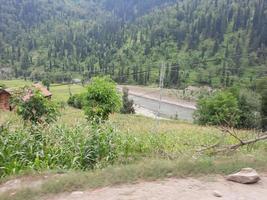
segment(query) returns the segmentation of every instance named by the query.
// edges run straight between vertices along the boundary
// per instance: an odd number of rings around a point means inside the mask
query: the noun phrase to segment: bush
[[[260,96],[254,92],[250,91],[246,89],[242,89],[236,94],[238,101],[239,115],[240,115],[238,123],[236,127],[239,128],[260,128],[261,124],[261,114],[260,116],[261,109],[261,105]]]
[[[35,91],[32,96],[29,96],[29,99],[23,99],[25,96],[23,95],[24,97],[20,97],[16,99],[17,110],[17,114],[22,117],[23,121],[28,121],[32,123],[41,123],[45,122],[48,123],[52,122],[56,120],[58,115],[59,115],[59,112],[56,105],[51,101],[45,98],[39,91]]]
[[[107,120],[110,114],[120,110],[121,106],[121,97],[116,88],[116,86],[115,82],[111,80],[112,79],[105,77],[103,78],[99,77],[95,77],[97,78],[93,78],[91,83],[87,88],[87,92],[85,93],[84,100],[84,104],[83,108],[87,117],[88,120],[99,122],[103,120]]]
[[[256,89],[257,91],[261,96],[261,106],[262,128],[265,130],[267,130],[267,78],[263,78],[259,80],[258,80],[256,85]]]
[[[197,103],[197,110],[195,113],[195,119],[199,124],[204,125],[208,124],[211,125],[229,125],[229,123],[233,126],[237,126],[239,119],[239,115],[238,102],[236,98],[232,93],[228,92],[219,92],[215,93],[211,96],[200,99]]]
[[[123,98],[122,96],[123,101],[123,105],[121,109],[121,113],[124,114],[134,114],[135,112],[135,110],[133,106],[134,104],[133,100],[129,100],[128,95],[128,93],[129,89],[127,88],[123,88]]]
[[[230,90],[218,92],[209,97],[203,98],[199,100],[197,105],[198,109],[195,113],[195,118],[198,123],[203,125],[207,124],[214,125],[225,125],[234,127],[239,128],[260,128],[260,116],[261,104],[260,97],[256,93],[246,89],[235,88],[231,88]]]
[[[71,106],[78,109],[82,109],[83,105],[84,98],[84,94],[77,94],[70,96],[67,102],[69,106]]]
[[[42,84],[49,90],[50,90],[50,85],[51,81],[47,78],[42,80]]]

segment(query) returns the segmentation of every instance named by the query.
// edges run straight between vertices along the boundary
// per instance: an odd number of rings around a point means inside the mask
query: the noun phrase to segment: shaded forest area
[[[93,76],[104,74],[109,74],[119,83],[137,84],[146,85],[158,83],[160,70],[160,66],[164,63],[165,67],[165,87],[183,88],[189,85],[208,85],[214,87],[229,87],[236,84],[241,84],[253,87],[256,80],[267,74],[267,64],[266,60],[267,48],[267,2],[263,0],[166,0],[119,0],[113,1],[103,0],[99,1],[93,0],[16,0],[12,1],[0,0],[0,74],[1,78],[22,77],[34,80],[41,80],[49,78],[53,82],[67,81],[77,77],[88,80]]]

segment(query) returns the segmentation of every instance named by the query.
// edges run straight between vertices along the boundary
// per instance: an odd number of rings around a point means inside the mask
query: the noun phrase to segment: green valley
[[[159,73],[162,62],[165,66],[165,87],[183,88],[189,85],[209,85],[213,87],[229,87],[236,84],[254,87],[256,79],[266,75],[266,38],[267,26],[266,1],[260,0],[252,0],[248,1],[234,0],[213,1],[209,0],[165,1],[161,0],[153,1],[100,1],[86,0],[75,1],[25,0],[23,1],[1,1],[0,34],[0,52],[1,74],[2,78],[23,77],[38,81],[49,78],[53,82],[68,82],[74,78],[79,78],[85,81],[96,75],[109,75],[118,83],[138,84],[143,85],[157,84],[159,80]]]

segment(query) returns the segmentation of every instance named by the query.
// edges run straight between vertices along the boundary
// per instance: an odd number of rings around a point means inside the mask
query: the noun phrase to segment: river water
[[[165,118],[178,119],[192,122],[193,121],[193,117],[194,109],[181,106],[178,105],[165,102],[162,102],[159,110],[159,100],[152,99],[140,96],[136,96],[132,94],[130,94],[129,97],[131,99],[135,102],[134,103],[157,114],[158,114],[158,109],[159,111],[159,116]]]

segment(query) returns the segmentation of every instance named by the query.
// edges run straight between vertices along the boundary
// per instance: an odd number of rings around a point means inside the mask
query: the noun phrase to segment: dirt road
[[[267,200],[267,175],[262,177],[262,179],[259,183],[251,185],[244,185],[227,181],[222,177],[212,177],[197,179],[188,178],[186,179],[169,179],[164,181],[146,182],[130,185],[126,185],[114,187],[110,187],[89,191],[82,192],[80,191],[62,194],[51,198],[47,198],[46,200],[214,200],[218,199],[225,200]],[[223,196],[217,198],[214,194],[215,191]]]

